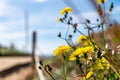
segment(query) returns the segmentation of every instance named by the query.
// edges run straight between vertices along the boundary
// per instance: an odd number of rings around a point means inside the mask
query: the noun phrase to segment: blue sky
[[[27,9],[29,17],[29,45],[27,48],[28,51],[31,51],[31,40],[32,32],[35,31],[37,32],[37,45],[36,50],[37,54],[42,54],[49,55],[53,53],[54,49],[60,45],[64,45],[65,43],[65,42],[57,37],[57,34],[60,32],[64,32],[65,28],[66,29],[64,24],[56,22],[56,18],[60,17],[59,11],[65,7],[68,6],[62,1],[64,0],[0,0],[0,44],[1,44],[5,46],[10,46],[11,43],[13,43],[17,49],[21,50],[25,50],[25,28],[24,13]],[[72,0],[81,12],[81,13],[84,17],[92,20],[93,22],[94,20],[94,19],[98,18],[98,16],[94,9],[89,2],[89,0]],[[119,7],[120,1],[118,0],[108,0],[107,5],[110,5],[110,2],[114,1],[115,5],[114,11],[112,15],[113,17],[111,18],[118,20],[120,20],[120,18],[116,18],[120,13],[120,5]],[[85,30],[82,31],[85,32]]]

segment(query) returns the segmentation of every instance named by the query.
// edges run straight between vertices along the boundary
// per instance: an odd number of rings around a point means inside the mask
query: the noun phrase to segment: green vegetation
[[[13,49],[5,47],[1,47],[0,50],[0,56],[26,56],[31,55],[29,53],[17,50],[18,49]]]

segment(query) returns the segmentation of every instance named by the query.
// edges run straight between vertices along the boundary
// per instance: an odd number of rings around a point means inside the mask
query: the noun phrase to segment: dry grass
[[[120,45],[120,25],[119,24],[115,24],[111,27],[107,27],[105,31],[105,37],[107,44],[108,42],[109,48],[116,50],[117,50],[117,46]],[[102,32],[97,32],[99,33],[95,33],[94,36],[95,41],[102,47],[103,47],[103,41],[102,36]]]

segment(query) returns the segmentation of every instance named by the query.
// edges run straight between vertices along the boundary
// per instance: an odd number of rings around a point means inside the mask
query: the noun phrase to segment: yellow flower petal
[[[81,35],[78,39],[77,41],[79,42],[84,41],[88,40],[87,39],[87,37],[83,35]]]
[[[62,15],[66,13],[66,12],[69,13],[73,11],[72,8],[68,7],[65,8],[60,11],[61,16]]]
[[[108,0],[97,0],[97,3],[100,4],[103,2],[106,2]]]
[[[105,69],[109,69],[110,66],[106,59],[103,57],[102,58],[97,60],[97,64],[96,64],[95,68],[99,70],[101,69],[101,70]]]
[[[69,46],[61,46],[57,48],[54,52],[54,56],[58,55],[59,54],[64,54],[69,52],[72,48]]]
[[[55,21],[60,22],[61,21],[60,18],[56,18],[58,19]]]
[[[88,47],[81,47],[75,50],[70,56],[69,60],[76,60],[77,58],[75,57],[80,57],[85,54],[90,54],[94,52],[94,48],[90,46],[86,46]]]
[[[90,78],[93,73],[93,71],[89,71],[91,72],[88,72],[86,76],[85,75],[84,80],[88,79],[89,78]]]

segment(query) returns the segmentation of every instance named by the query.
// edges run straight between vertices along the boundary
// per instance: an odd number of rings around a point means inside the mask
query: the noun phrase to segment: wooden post
[[[33,63],[33,67],[35,67],[35,54],[36,42],[36,32],[34,31],[32,35],[32,57]]]
[[[39,56],[36,56],[35,54],[36,42],[36,35],[37,35],[35,31],[34,31],[32,35],[32,61],[33,59],[32,66],[33,70],[37,70],[39,78],[41,79],[39,80],[45,80],[44,76],[42,72],[43,71],[38,68],[39,64]],[[35,67],[36,67],[36,68],[35,69]]]

